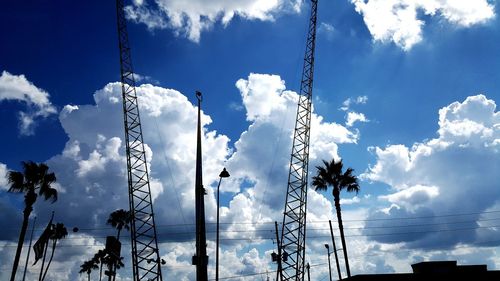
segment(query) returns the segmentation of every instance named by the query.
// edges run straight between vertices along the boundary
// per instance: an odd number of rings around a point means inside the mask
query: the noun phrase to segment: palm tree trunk
[[[54,255],[56,244],[57,240],[54,240],[52,247],[51,257],[50,258],[44,273],[42,278],[41,280],[43,281],[45,278],[48,271],[48,269],[50,265]]]
[[[90,273],[88,273],[88,281],[90,281]]]
[[[345,260],[347,276],[351,277],[347,251],[345,240],[344,233],[343,225],[341,215],[340,199],[338,195],[336,197],[334,193],[334,199],[337,216],[340,233],[343,250]]]
[[[30,205],[26,206],[23,213],[24,213],[23,223],[19,237],[19,239],[15,257],[12,271],[10,281],[14,281],[15,279],[16,274],[22,249],[28,224],[30,214],[32,211],[32,207],[33,206]]]
[[[104,261],[100,260],[100,272],[99,281],[102,281],[102,272],[103,262]]]

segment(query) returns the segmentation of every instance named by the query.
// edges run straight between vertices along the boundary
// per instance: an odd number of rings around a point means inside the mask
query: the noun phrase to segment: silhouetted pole
[[[275,226],[276,236],[278,248],[278,257],[277,261],[278,265],[277,276],[276,281],[280,280],[282,281],[282,259],[281,244],[279,239],[278,228],[278,224],[276,220],[275,222]]]
[[[329,223],[331,235],[333,247],[335,257],[336,261],[337,270],[338,272],[339,280],[342,280],[340,267],[337,252],[336,245],[335,243],[333,231],[332,224],[331,220],[329,220]]]
[[[310,274],[310,264],[308,263],[307,262],[306,266],[308,278],[308,281],[311,281]]]
[[[45,259],[46,259],[46,255],[48,247],[49,241],[46,241],[43,255],[41,268],[39,277],[39,281],[43,280],[42,279],[42,275],[44,267]],[[51,224],[50,229],[53,230],[52,226],[52,222],[54,217],[54,211],[52,211],[52,214],[50,222]]]
[[[25,263],[24,271],[23,275],[23,279],[21,280],[25,281],[25,280],[27,269],[29,259],[33,236],[34,231],[36,222],[36,217],[35,215],[34,219],[31,233],[30,240],[28,248],[28,251]]]
[[[48,245],[49,244],[48,241],[45,245],[42,261],[39,277],[39,281],[43,280],[42,279],[42,275],[44,267]]]
[[[206,237],[204,203],[204,198],[205,192],[202,180],[202,158],[201,135],[201,107],[202,95],[200,91],[196,91],[196,96],[198,100],[198,115],[197,138],[196,174],[195,185],[195,197],[196,219],[196,254],[193,258],[192,262],[196,267],[196,281],[207,281],[208,279],[207,270],[208,258],[206,250]]]
[[[222,178],[226,178],[230,176],[230,175],[224,167],[223,169],[219,175],[219,182],[217,188],[217,217],[216,228],[217,226],[216,233],[216,277],[216,281],[218,281],[219,273],[219,191]]]
[[[324,245],[327,250],[328,257],[329,273],[329,280],[332,281],[332,273],[331,268],[330,255],[329,246],[330,245],[326,244]]]

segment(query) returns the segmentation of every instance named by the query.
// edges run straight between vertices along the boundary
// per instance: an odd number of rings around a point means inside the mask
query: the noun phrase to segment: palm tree
[[[99,263],[100,270],[99,277],[99,281],[103,280],[102,279],[102,271],[103,265],[107,264],[106,263],[106,259],[105,258],[107,254],[105,250],[98,250],[98,252],[94,255],[93,259],[98,265]]]
[[[111,224],[110,225],[118,230],[117,236],[117,240],[119,240],[121,231],[124,227],[126,230],[130,230],[131,215],[130,211],[126,211],[122,209],[120,209],[111,213],[107,221],[107,224]]]
[[[358,193],[360,189],[357,178],[353,173],[355,171],[351,168],[347,168],[345,172],[343,172],[343,165],[342,160],[335,162],[335,158],[330,162],[323,160],[324,166],[316,166],[317,170],[317,175],[312,178],[313,180],[312,184],[316,190],[322,191],[326,191],[329,186],[333,188],[332,192],[334,199],[341,239],[346,265],[347,274],[350,278],[350,271],[347,254],[347,250],[345,241],[344,232],[341,215],[340,198],[340,191],[345,189],[349,192],[354,192]]]
[[[103,263],[108,265],[108,266],[111,272],[115,273],[109,276],[109,280],[113,280],[114,281],[116,277],[116,271],[116,270],[121,268],[124,267],[123,259],[125,258],[121,257],[119,258],[114,255],[108,254],[103,258]]]
[[[51,199],[53,204],[57,199],[57,190],[51,187],[51,186],[56,180],[54,173],[48,173],[48,167],[45,163],[38,164],[31,161],[22,162],[23,172],[13,171],[9,171],[7,176],[10,187],[8,191],[14,193],[25,193],[24,198],[25,208],[23,212],[24,216],[15,257],[10,281],[14,281],[25,236],[28,224],[29,217],[32,211],[38,195],[43,196],[45,200]]]
[[[54,256],[54,254],[57,242],[62,239],[66,237],[68,234],[66,227],[62,223],[58,223],[55,225],[53,225],[53,228],[52,233],[50,237],[50,240],[52,240],[52,249],[51,256],[48,263],[43,276],[41,280],[43,281],[45,278],[48,271],[48,269]]]
[[[81,268],[79,272],[80,274],[83,273],[87,273],[88,277],[88,281],[90,281],[90,275],[93,269],[95,269],[99,268],[95,261],[93,260],[88,260],[90,261],[86,261],[79,267]]]
[[[132,218],[130,211],[126,211],[122,209],[120,209],[111,213],[106,223],[109,224],[118,230],[116,238],[119,241],[121,230],[124,228],[129,231]],[[116,273],[116,269],[118,269],[124,265],[121,261],[122,258],[118,259],[112,255],[108,254],[108,258],[107,261],[108,267],[111,272]],[[114,274],[113,281],[115,277]],[[111,281],[111,276],[110,279]]]

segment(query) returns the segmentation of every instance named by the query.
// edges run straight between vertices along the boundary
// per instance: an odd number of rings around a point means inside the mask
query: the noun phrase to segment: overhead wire
[[[363,219],[343,219],[343,222],[364,222],[381,221],[404,220],[422,219],[437,218],[454,217],[458,217],[472,215],[480,215],[485,214],[500,213],[500,210],[492,210],[494,211],[472,212],[468,213],[446,214],[427,216],[413,216],[393,218],[385,218]],[[274,225],[274,222],[220,222],[221,225],[263,225],[267,224]],[[157,224],[156,228],[171,227],[190,226],[194,226],[194,223],[184,223],[180,224]],[[79,227],[79,230],[85,230],[89,231],[100,230],[109,230],[114,229],[110,226],[103,226],[97,227]],[[329,220],[317,220],[313,221],[307,221],[308,224],[317,224],[328,223]],[[500,219],[500,218],[486,218],[482,219],[472,220],[470,221],[483,221]],[[20,227],[14,226],[3,226],[2,229],[17,229]],[[45,230],[45,227],[35,227],[35,231]],[[217,223],[211,223],[209,222],[205,225],[214,225]]]

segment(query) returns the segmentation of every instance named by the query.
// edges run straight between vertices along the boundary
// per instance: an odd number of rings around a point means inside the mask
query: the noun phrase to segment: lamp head
[[[223,169],[219,175],[219,177],[224,178],[230,177],[230,174],[227,172],[226,168],[223,168]]]
[[[329,245],[327,244],[324,245],[326,249],[329,249]]]
[[[200,101],[201,103],[202,99],[202,93],[199,91],[195,91],[196,96],[199,102]]]

